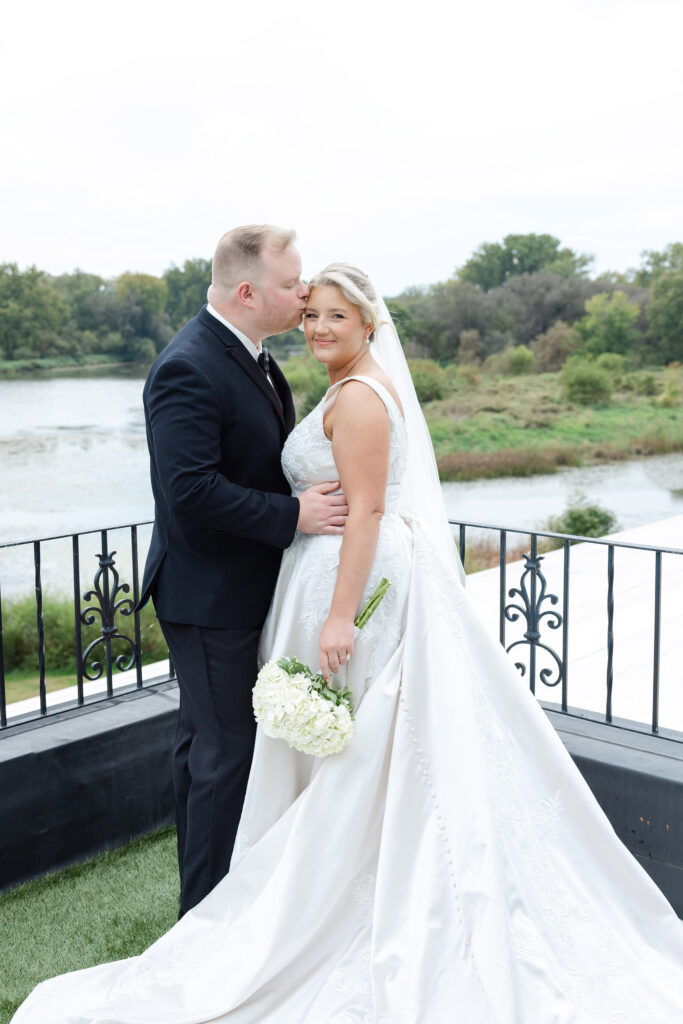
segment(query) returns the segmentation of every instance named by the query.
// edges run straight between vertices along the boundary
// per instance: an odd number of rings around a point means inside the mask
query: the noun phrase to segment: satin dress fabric
[[[444,569],[425,526],[398,507],[407,440],[399,409],[381,383],[362,377],[384,403],[392,426],[389,481],[376,556],[364,600],[384,575],[392,581],[387,595],[357,640],[354,655],[338,679],[352,689],[357,704],[354,741],[340,754],[322,760],[303,755],[259,732],[230,872],[202,902],[141,956],[68,974],[40,984],[15,1015],[14,1024],[262,1024],[679,1024],[683,1019],[683,925],[659,890],[618,839],[562,744],[506,653],[485,633],[458,579]],[[261,659],[295,655],[315,668],[319,632],[328,612],[339,560],[341,537],[298,535],[286,552],[261,644]],[[324,402],[335,400],[338,384],[288,438],[282,462],[295,495],[310,484],[338,478],[330,444],[323,431]]]

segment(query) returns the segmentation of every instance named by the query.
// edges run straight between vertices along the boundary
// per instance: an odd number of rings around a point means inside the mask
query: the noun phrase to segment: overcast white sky
[[[640,251],[683,239],[683,2],[676,0],[449,0],[343,0],[337,3],[213,0],[97,3],[68,0],[20,4],[15,1],[0,21],[0,259],[59,273],[79,267],[111,277],[127,269],[159,274],[173,262],[210,254],[220,233],[239,223],[268,221],[296,227],[308,276],[332,259],[349,259],[366,268],[384,294],[447,278],[480,242],[500,239],[509,232],[550,232],[574,249],[595,254],[598,271],[638,265]]]

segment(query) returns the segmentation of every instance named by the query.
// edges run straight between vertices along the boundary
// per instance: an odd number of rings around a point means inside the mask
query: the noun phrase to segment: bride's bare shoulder
[[[369,378],[382,385],[384,390],[388,391],[403,416],[403,411],[401,403],[395,388],[390,379],[378,366],[376,370],[357,375],[366,380],[350,377],[342,386],[339,393],[345,392],[347,397],[342,404],[349,410],[354,406],[373,406],[384,407],[384,400],[368,383]]]
[[[374,379],[384,387],[389,393],[404,417],[404,411],[395,387],[389,376],[385,372],[374,360],[370,360],[370,365],[363,368],[362,372],[358,372],[358,376]],[[373,391],[360,381],[354,380],[354,377],[350,377],[348,381],[342,385],[341,391],[348,389],[350,385],[354,385],[351,393],[358,396],[358,400],[363,401],[362,397],[363,393],[372,395]],[[372,404],[372,398],[368,399]]]

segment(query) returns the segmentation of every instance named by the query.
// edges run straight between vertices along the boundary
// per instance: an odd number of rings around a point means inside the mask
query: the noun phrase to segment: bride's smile
[[[312,289],[304,316],[304,331],[310,349],[315,358],[327,366],[332,384],[356,369],[368,352],[367,342],[372,330],[372,325],[364,322],[360,309],[348,301],[340,289],[332,285],[324,285]]]

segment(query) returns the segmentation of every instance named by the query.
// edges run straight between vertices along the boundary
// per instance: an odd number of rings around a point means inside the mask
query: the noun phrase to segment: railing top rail
[[[94,529],[79,531],[73,531],[65,534],[39,538],[32,538],[29,540],[19,540],[0,544],[0,549],[45,542],[62,539],[70,539],[76,536],[84,536],[123,529],[129,529],[133,526],[138,526],[153,525],[153,520],[147,520],[142,522],[122,524],[111,526],[99,527]]]
[[[605,538],[596,538],[552,532],[529,528],[522,528],[449,519],[449,524],[453,526],[461,526],[495,530],[502,532],[536,536],[594,544],[609,547],[616,547],[654,552],[669,553],[683,555],[683,548],[654,545],[647,545]]]
[[[604,538],[594,538],[529,528],[524,528],[452,519],[448,519],[450,525],[493,530],[509,533],[574,541],[599,545],[683,555],[683,548],[655,545],[647,545]],[[84,536],[123,529],[128,529],[133,526],[153,525],[153,519],[139,522],[115,525],[45,537],[1,543],[0,549],[64,539],[70,539],[74,536]]]

